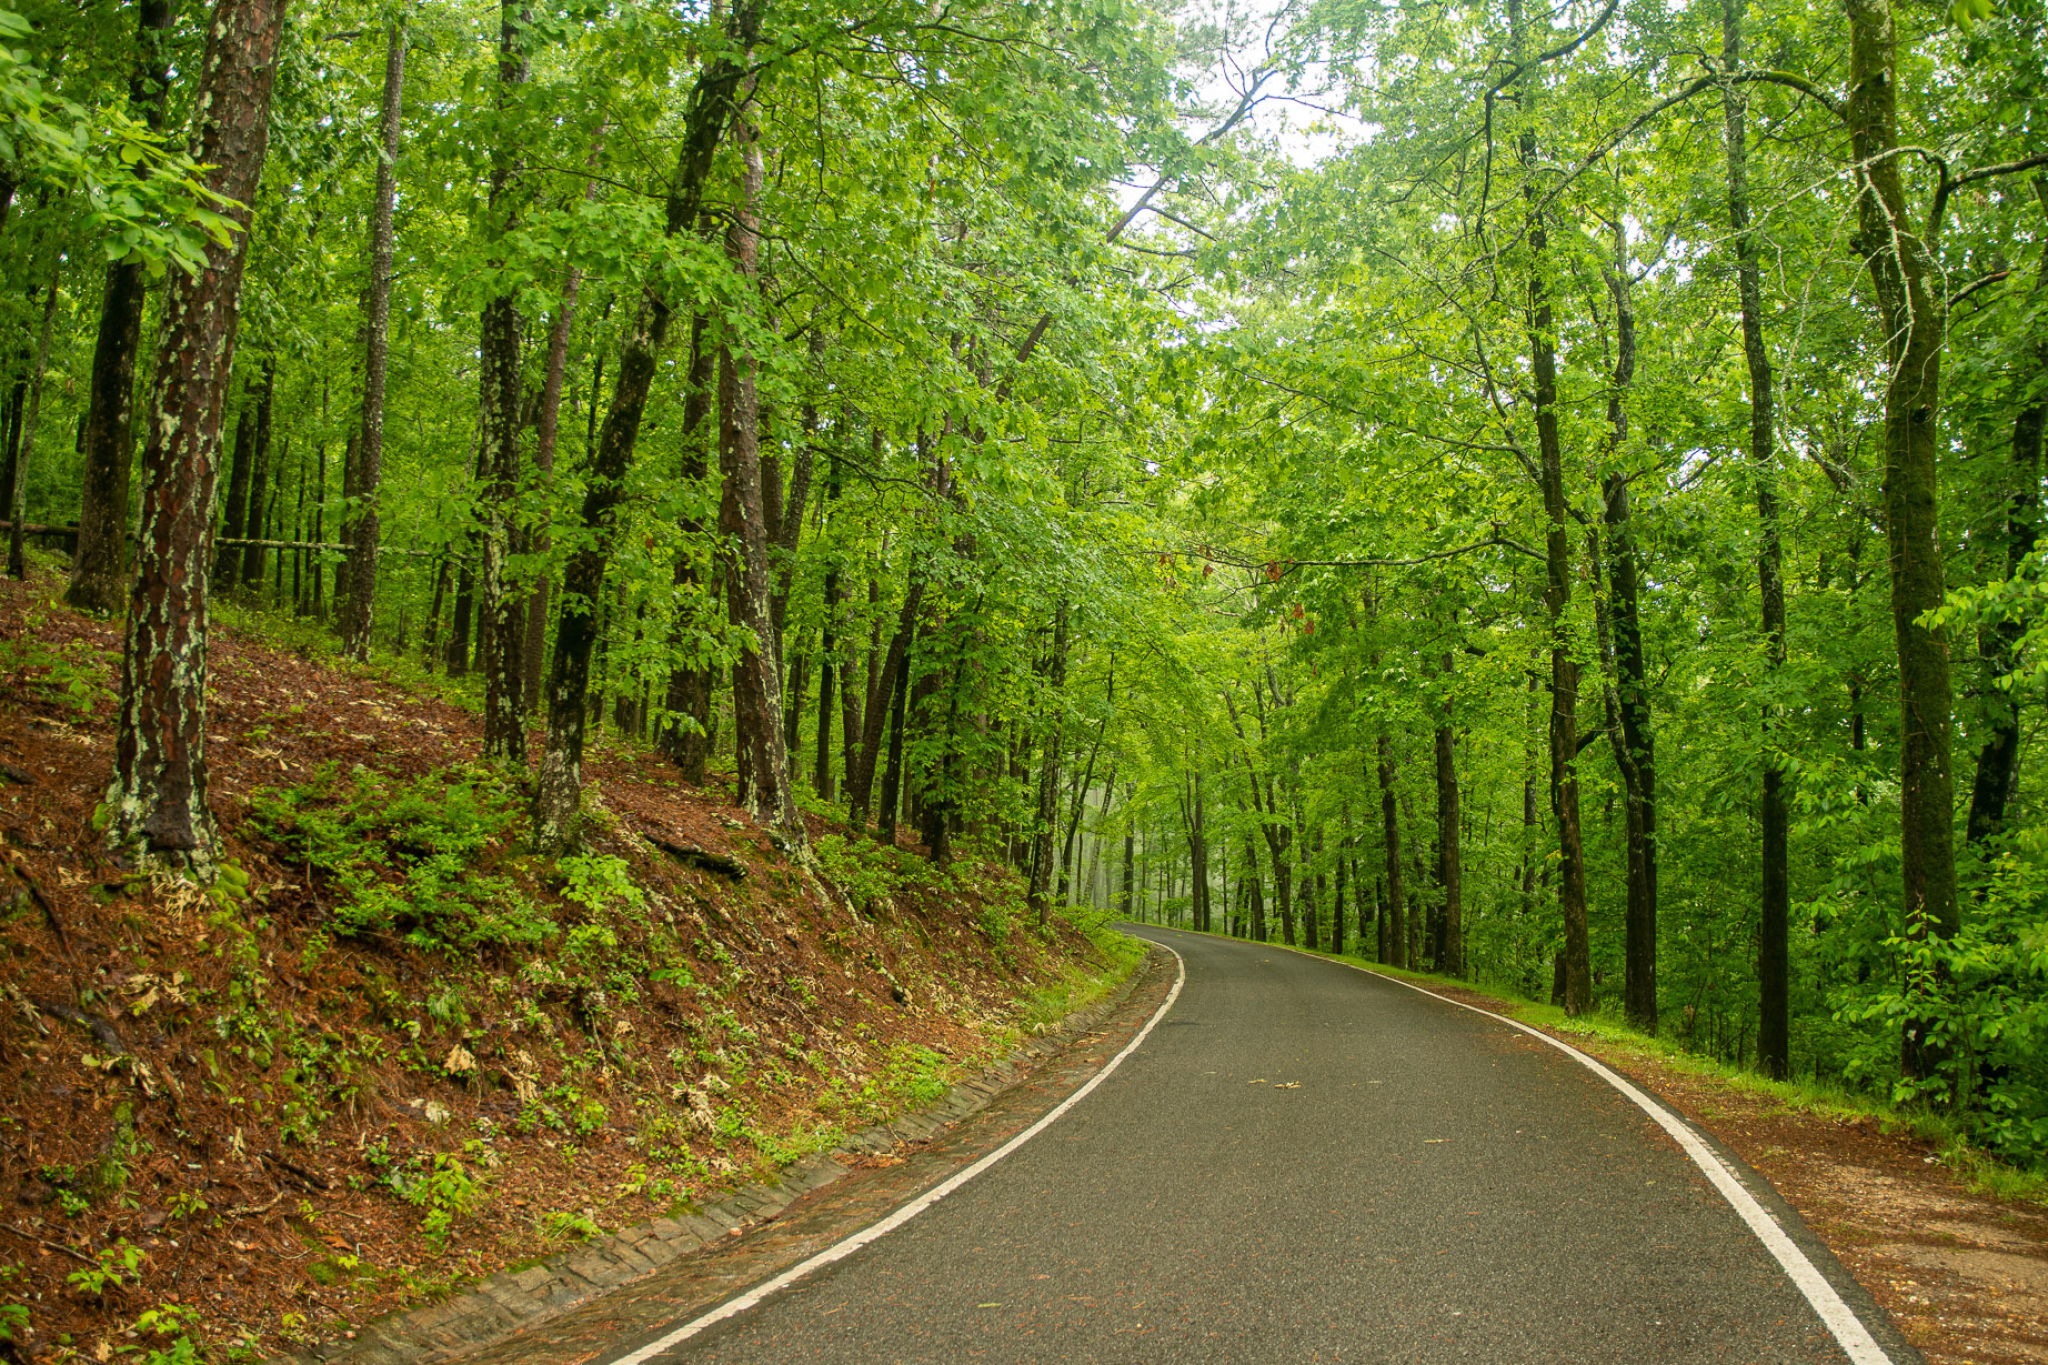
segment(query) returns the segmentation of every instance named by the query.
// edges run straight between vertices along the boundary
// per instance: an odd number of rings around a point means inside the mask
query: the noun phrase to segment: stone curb
[[[925,1140],[976,1113],[1028,1075],[1032,1065],[1064,1047],[1119,1008],[1162,951],[1154,947],[1113,992],[1070,1015],[981,1074],[958,1083],[936,1104],[853,1134],[840,1147],[793,1162],[767,1180],[742,1187],[693,1214],[657,1218],[577,1246],[522,1269],[501,1272],[444,1301],[384,1316],[358,1328],[348,1337],[316,1346],[298,1354],[270,1358],[269,1365],[420,1365],[457,1360],[659,1270],[709,1244],[775,1218],[793,1202],[846,1176],[853,1169],[839,1160],[886,1154],[901,1145]]]

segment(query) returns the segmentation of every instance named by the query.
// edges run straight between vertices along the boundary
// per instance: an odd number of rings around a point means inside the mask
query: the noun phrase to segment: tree
[[[284,0],[218,0],[199,75],[193,158],[208,167],[205,186],[226,202],[232,238],[212,243],[198,272],[173,274],[166,288],[148,412],[138,573],[129,600],[114,773],[107,797],[110,844],[144,865],[160,864],[210,875],[217,839],[208,800],[206,728],[207,597],[221,418],[234,351],[250,214],[268,145],[270,101],[285,10]]]

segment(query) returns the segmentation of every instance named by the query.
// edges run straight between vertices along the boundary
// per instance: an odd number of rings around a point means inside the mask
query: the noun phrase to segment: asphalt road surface
[[[654,1357],[663,1361],[772,1365],[997,1362],[1385,1362],[1475,1365],[1821,1362],[1847,1359],[1807,1299],[1690,1159],[1627,1098],[1566,1055],[1495,1021],[1340,965],[1287,951],[1147,928],[1138,931],[1181,952],[1187,975],[1178,1003],[1111,1077],[1030,1142],[887,1236]]]

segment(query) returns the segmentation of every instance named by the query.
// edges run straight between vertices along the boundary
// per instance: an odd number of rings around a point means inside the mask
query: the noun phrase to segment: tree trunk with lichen
[[[207,595],[222,413],[233,357],[250,216],[267,149],[270,101],[287,0],[220,0],[211,21],[199,75],[194,154],[233,231],[229,242],[208,241],[199,271],[168,276],[148,408],[138,569],[129,600],[113,777],[104,806],[110,846],[139,862],[211,872],[218,844],[207,797],[206,735]]]

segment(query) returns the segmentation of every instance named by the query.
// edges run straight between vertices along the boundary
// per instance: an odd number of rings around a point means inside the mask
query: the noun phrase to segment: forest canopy
[[[524,783],[534,849],[577,846],[591,734],[655,748],[687,783],[723,784],[802,859],[809,812],[931,857],[1011,863],[1040,915],[1068,903],[1506,984],[1736,1062],[1953,1110],[2014,1159],[2048,1157],[2048,831],[2033,753],[2048,677],[2040,467],[2048,401],[2048,20],[2038,0],[1609,0],[1150,6],[1114,0],[928,3],[341,0],[94,0],[0,11],[0,296],[9,324],[0,416],[12,573],[32,550],[67,562],[70,604],[127,621],[116,765],[101,814],[108,847],[133,867],[222,874],[206,779],[206,636],[217,609],[313,622],[368,666],[431,671],[484,715],[482,759]]]

